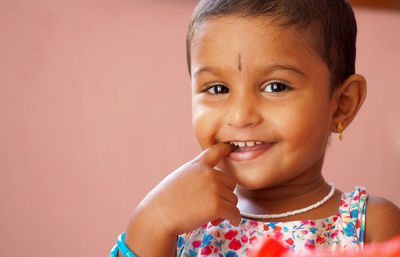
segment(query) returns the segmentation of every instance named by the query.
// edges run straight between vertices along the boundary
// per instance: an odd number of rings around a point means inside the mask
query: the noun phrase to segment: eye
[[[283,83],[281,82],[276,82],[276,81],[268,84],[263,90],[264,92],[273,93],[279,93],[286,90],[290,90],[291,88]]]
[[[226,86],[218,84],[214,85],[213,85],[207,88],[205,91],[209,93],[214,95],[225,94],[229,92],[229,88],[226,87]]]

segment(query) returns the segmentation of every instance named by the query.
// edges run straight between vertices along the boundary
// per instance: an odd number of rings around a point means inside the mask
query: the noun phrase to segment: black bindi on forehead
[[[241,71],[242,70],[241,55],[239,52],[238,59],[238,70]]]

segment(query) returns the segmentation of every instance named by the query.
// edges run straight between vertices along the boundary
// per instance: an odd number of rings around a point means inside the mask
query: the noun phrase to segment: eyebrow
[[[308,77],[306,74],[297,68],[293,66],[289,65],[275,64],[269,66],[260,68],[263,72],[268,73],[275,72],[273,71],[280,70],[286,70],[294,72],[304,77]],[[193,77],[196,78],[201,73],[207,72],[217,75],[216,69],[212,67],[202,67],[204,68],[200,68],[194,72]]]
[[[263,70],[263,71],[268,73],[272,72],[276,70],[286,70],[294,72],[304,77],[309,77],[306,74],[299,69],[293,66],[289,65],[273,64],[275,65],[268,66],[264,69]]]
[[[216,74],[218,73],[214,72],[214,68],[210,67],[203,67],[205,68],[201,68],[195,71],[193,75],[194,79],[195,78],[201,73],[207,72],[211,73],[215,75],[218,75]]]

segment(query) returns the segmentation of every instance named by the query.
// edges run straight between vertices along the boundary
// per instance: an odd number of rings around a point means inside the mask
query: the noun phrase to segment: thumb
[[[196,159],[200,159],[207,163],[210,167],[214,167],[215,166],[226,156],[236,148],[236,146],[233,146],[228,143],[218,143],[204,150]]]

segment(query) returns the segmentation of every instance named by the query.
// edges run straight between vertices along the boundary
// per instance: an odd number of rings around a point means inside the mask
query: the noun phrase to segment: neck
[[[258,214],[267,213],[278,213],[285,212],[305,207],[319,201],[329,193],[331,187],[325,181],[320,172],[323,163],[318,163],[317,165],[296,178],[276,186],[254,190],[245,188],[239,185],[238,184],[235,190],[235,194],[239,197],[238,207],[241,212]]]
[[[247,189],[238,185],[235,190],[235,194],[236,193],[240,199],[246,200],[254,202],[267,202],[282,201],[301,198],[305,195],[309,194],[313,194],[323,189],[328,185],[325,181],[322,176],[318,176],[318,177],[313,179],[313,180],[301,182],[290,182],[276,186],[267,188],[253,190]]]

